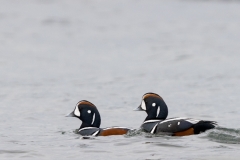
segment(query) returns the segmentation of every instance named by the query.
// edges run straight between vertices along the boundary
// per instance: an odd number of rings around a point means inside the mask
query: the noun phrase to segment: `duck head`
[[[95,127],[99,128],[101,123],[101,118],[99,113],[95,105],[88,101],[84,100],[78,102],[75,107],[73,111],[66,117],[75,117],[79,118],[82,122],[80,129],[86,127]]]
[[[135,110],[140,111],[145,111],[148,115],[145,120],[145,121],[148,120],[156,119],[165,120],[167,118],[168,114],[168,110],[167,106],[162,97],[155,93],[147,93],[143,95],[142,100],[140,106]]]

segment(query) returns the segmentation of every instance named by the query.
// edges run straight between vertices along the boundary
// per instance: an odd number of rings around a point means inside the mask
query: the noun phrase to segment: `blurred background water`
[[[25,0],[21,1],[13,0],[1,1],[0,8],[0,91],[0,159],[139,159],[237,159],[240,155],[239,105],[240,89],[240,52],[240,1],[222,0],[170,0],[156,1],[130,0],[116,1],[104,0],[100,1],[88,0]],[[71,112],[78,101],[85,99],[95,104],[98,108],[102,118],[101,127],[118,126],[124,126],[138,129],[147,113],[131,111],[140,104],[142,95],[147,92],[155,92],[163,97],[169,108],[169,117],[179,116],[218,121],[218,128],[199,135],[180,137],[154,136],[143,133],[134,132],[124,136],[98,137],[90,139],[83,139],[73,131],[80,126],[80,121],[75,118],[65,118],[66,114]]]

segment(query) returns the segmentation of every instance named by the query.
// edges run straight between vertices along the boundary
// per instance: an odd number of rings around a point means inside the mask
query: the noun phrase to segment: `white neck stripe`
[[[160,106],[158,106],[157,111],[156,117],[158,117],[160,113]]]
[[[95,120],[95,112],[93,115],[92,123],[90,124],[93,124]]]

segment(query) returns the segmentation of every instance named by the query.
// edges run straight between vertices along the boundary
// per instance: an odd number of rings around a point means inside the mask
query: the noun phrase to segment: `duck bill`
[[[136,111],[145,111],[141,108],[141,104],[140,106],[133,110]]]
[[[74,112],[74,111],[69,114],[65,116],[67,117],[75,117]]]

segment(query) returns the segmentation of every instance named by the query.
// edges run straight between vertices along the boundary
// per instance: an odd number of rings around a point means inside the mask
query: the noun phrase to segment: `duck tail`
[[[217,126],[217,122],[213,121],[206,121],[202,120],[200,121],[193,126],[194,130],[194,134],[198,134],[202,132],[206,132],[204,131],[215,128]]]

